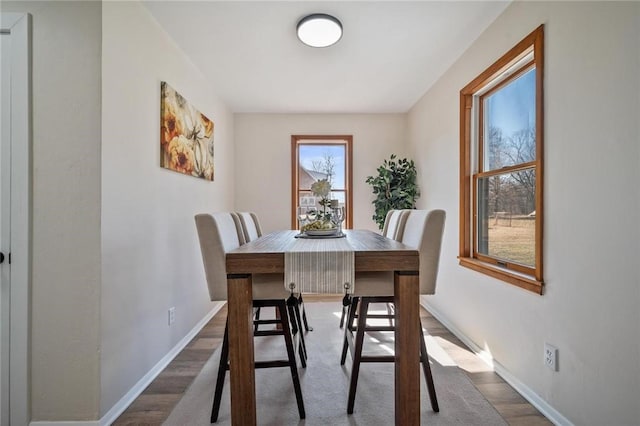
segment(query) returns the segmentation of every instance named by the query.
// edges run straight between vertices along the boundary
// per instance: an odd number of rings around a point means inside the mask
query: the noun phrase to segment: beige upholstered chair
[[[383,226],[382,235],[393,240],[397,240],[402,236],[402,232],[404,229],[405,222],[410,210],[391,210],[387,212]],[[342,328],[348,311],[348,308],[351,303],[351,298],[346,295],[343,301],[343,307],[339,327]],[[393,309],[391,304],[387,304],[387,309],[388,313],[387,317],[391,318]]]
[[[206,278],[211,300],[227,300],[226,253],[238,247],[244,243],[244,234],[240,219],[235,213],[224,212],[211,214],[197,214],[195,219],[203,260]],[[305,412],[295,357],[291,325],[295,320],[291,315],[291,310],[287,308],[285,300],[288,294],[283,285],[283,278],[256,275],[252,278],[253,302],[254,308],[267,307],[277,307],[280,319],[263,321],[263,323],[276,324],[280,328],[254,332],[254,336],[283,335],[288,356],[286,360],[261,361],[255,361],[255,368],[263,368],[288,366],[292,377],[300,418],[305,419]],[[228,360],[228,329],[229,325],[227,320],[223,341],[213,403],[211,419],[212,424],[217,421],[226,371],[229,369]]]
[[[254,240],[262,236],[262,232],[260,224],[258,218],[255,213],[251,212],[236,212],[236,214],[239,218],[242,226],[244,238],[245,242],[249,242]]]
[[[258,217],[254,212],[236,212],[241,224],[245,242],[253,241],[262,236],[262,232]],[[305,331],[309,331],[309,328],[301,294],[295,296],[295,304],[289,308],[296,308],[289,311],[295,315],[295,322],[292,318],[292,328],[293,334],[296,334],[304,322]],[[284,288],[284,278],[283,274],[258,274],[254,279],[261,283],[268,282],[277,282],[280,287]],[[300,349],[299,353],[302,365],[306,366],[307,353],[306,350],[306,343],[304,339],[304,335],[301,331],[299,335],[300,343]],[[257,308],[255,314],[254,331],[258,331],[261,320],[260,319],[261,309]],[[291,294],[286,294],[284,297],[288,299],[291,306]],[[300,308],[302,306],[302,316]]]
[[[401,236],[404,228],[404,224],[406,220],[409,210],[390,210],[385,217],[385,221],[383,225],[382,235],[388,238],[396,240]]]
[[[394,282],[393,273],[356,273],[355,290],[349,310],[341,358],[341,365],[345,363],[347,351],[350,350],[353,362],[352,367],[347,412],[353,414],[360,362],[395,362],[394,356],[362,356],[365,332],[393,331],[395,326],[373,326],[367,323],[367,319],[375,316],[367,314],[370,303],[393,303]],[[420,294],[434,294],[435,292],[442,238],[446,213],[442,210],[407,210],[407,216],[403,218],[402,228],[397,239],[407,245],[419,249],[420,265],[419,274]],[[423,332],[420,326],[420,358],[428,388],[432,409],[437,412],[439,410]],[[377,319],[386,315],[376,315]]]

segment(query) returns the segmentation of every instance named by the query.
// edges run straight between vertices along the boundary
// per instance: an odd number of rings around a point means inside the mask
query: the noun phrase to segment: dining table
[[[420,360],[419,335],[420,331],[419,310],[419,254],[418,250],[369,230],[354,230],[346,229],[343,237],[352,249],[355,275],[361,272],[376,272],[393,271],[394,281],[395,326],[395,425],[420,425]],[[252,274],[285,273],[285,255],[294,244],[300,245],[299,230],[285,230],[270,233],[226,253],[228,304],[230,386],[231,404],[231,421],[233,425],[256,425],[256,400],[253,338]],[[315,250],[323,250],[323,239],[308,239],[314,243]],[[340,368],[339,362],[336,358],[336,368]]]

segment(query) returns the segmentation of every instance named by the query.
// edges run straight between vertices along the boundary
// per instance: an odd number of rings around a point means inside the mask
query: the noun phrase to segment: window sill
[[[543,293],[544,283],[530,276],[522,274],[480,261],[476,259],[464,257],[459,257],[459,263],[460,265],[490,276],[529,291],[542,295]]]

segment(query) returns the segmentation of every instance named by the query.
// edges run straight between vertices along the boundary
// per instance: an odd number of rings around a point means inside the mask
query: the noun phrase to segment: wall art
[[[160,161],[160,166],[184,174],[205,179],[210,181],[214,181],[214,122],[208,118],[194,107],[182,96],[166,82],[162,81],[161,87]]]

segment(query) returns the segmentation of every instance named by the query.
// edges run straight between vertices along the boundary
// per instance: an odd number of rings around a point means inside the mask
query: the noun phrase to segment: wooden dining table
[[[419,335],[420,331],[419,310],[419,252],[415,249],[367,230],[344,230],[347,240],[353,249],[356,275],[360,272],[394,271],[395,335],[395,425],[420,425],[420,382]],[[252,274],[265,273],[284,273],[285,265],[284,254],[296,239],[298,231],[288,230],[270,233],[227,253],[226,262],[228,297],[229,352],[231,408],[231,420],[233,425],[256,425],[256,403],[252,313]],[[335,368],[341,368],[337,359]]]

